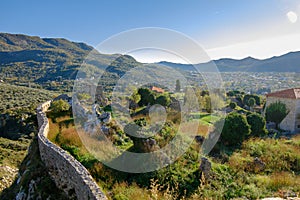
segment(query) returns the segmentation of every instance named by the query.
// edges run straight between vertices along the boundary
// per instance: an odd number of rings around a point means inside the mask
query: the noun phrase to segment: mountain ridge
[[[210,61],[206,63],[195,64],[200,67],[210,64],[212,64],[213,61],[221,72],[232,72],[236,71],[245,72],[245,71],[252,72],[300,72],[300,51],[293,51],[285,54],[264,59],[257,59],[249,56],[241,59],[225,58]],[[189,70],[195,70],[192,64],[188,64],[176,63],[166,61],[162,61],[155,64],[160,64],[179,69]]]

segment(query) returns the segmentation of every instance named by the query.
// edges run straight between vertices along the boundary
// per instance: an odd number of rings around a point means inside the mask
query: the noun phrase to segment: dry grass
[[[78,133],[83,144],[88,151],[98,159],[100,160],[104,160],[107,162],[111,160],[121,154],[120,150],[114,147],[114,146],[111,142],[104,138],[99,134],[94,134],[96,135],[91,136],[85,133],[84,131],[80,130],[79,129]]]
[[[208,137],[207,136],[210,130],[210,127],[208,125],[200,124],[198,126],[197,135],[200,135],[204,137]]]
[[[49,140],[55,143],[55,139],[57,135],[59,132],[59,125],[55,123],[52,123],[54,122],[50,119],[48,119],[49,123],[49,129],[48,136],[47,136]]]
[[[293,173],[285,172],[276,172],[271,175],[268,184],[267,182],[267,187],[268,187],[273,190],[276,191],[279,189],[282,189],[292,187],[296,185],[300,185],[300,177],[298,177],[292,174]]]
[[[76,127],[72,126],[73,127],[64,128],[62,129],[61,134],[62,137],[64,142],[62,143],[67,144],[74,145],[78,147],[81,147],[82,146],[82,142],[80,137],[79,136],[77,132]]]
[[[292,190],[295,192],[299,194],[300,192],[300,177],[290,172],[286,172],[282,171],[284,172],[276,172],[270,175],[256,175],[257,185],[261,187],[265,187],[269,190],[276,192],[279,196],[282,192],[286,191],[290,191]]]

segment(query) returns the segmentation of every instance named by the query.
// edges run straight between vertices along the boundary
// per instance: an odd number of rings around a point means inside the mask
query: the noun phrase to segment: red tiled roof
[[[270,93],[265,96],[270,97],[287,98],[296,99],[300,99],[300,88],[291,88],[293,89],[281,90],[283,91],[278,91],[271,93]]]
[[[163,89],[158,87],[152,86],[151,90],[154,91],[159,92],[157,93],[162,93],[165,91]]]

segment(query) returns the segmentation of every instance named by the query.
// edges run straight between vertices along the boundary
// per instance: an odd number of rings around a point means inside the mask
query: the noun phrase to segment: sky
[[[227,58],[244,58],[249,56],[261,59],[281,55],[288,52],[300,50],[300,0],[294,0],[221,0],[180,0],[101,0],[93,1],[89,0],[83,1],[60,0],[43,1],[39,0],[31,1],[1,0],[0,32],[19,33],[43,37],[65,38],[72,41],[84,42],[95,47],[100,43],[112,36],[131,29],[147,27],[160,27],[178,31],[194,39],[212,59]],[[140,62],[152,62],[164,60],[181,62],[175,58],[162,54],[149,53],[148,57],[146,53],[138,53],[134,55]]]

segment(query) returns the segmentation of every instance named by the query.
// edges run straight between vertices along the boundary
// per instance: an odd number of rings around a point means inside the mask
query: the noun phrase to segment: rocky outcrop
[[[48,169],[50,176],[52,177],[58,188],[62,189],[71,199],[75,199],[86,200],[86,199],[93,200],[107,199],[106,197],[94,181],[89,173],[81,163],[76,160],[68,153],[48,140],[47,136],[49,129],[49,124],[45,112],[50,106],[51,100],[40,105],[37,109],[37,116],[39,128],[38,139],[40,154],[42,160],[45,164]]]
[[[201,159],[201,163],[199,168],[200,170],[203,174],[206,180],[210,178],[211,168],[211,163],[207,158],[203,157]]]

